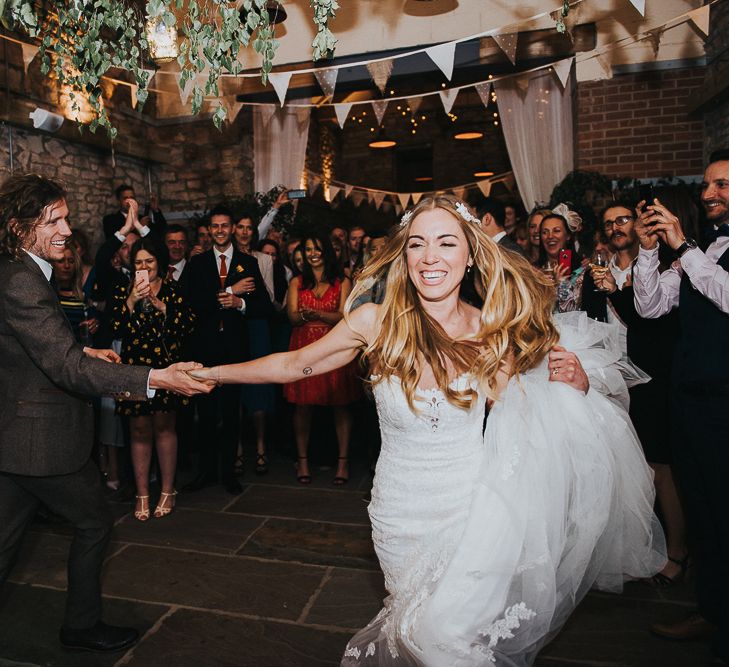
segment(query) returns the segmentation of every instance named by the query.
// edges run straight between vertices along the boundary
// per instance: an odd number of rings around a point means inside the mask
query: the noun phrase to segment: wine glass
[[[596,251],[593,256],[590,264],[593,274],[593,279],[602,277],[608,269],[609,260],[606,253],[602,251]],[[598,292],[605,291],[604,289],[596,286],[594,290]]]

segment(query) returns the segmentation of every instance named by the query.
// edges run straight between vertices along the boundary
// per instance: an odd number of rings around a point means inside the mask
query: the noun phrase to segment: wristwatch
[[[680,259],[688,250],[694,249],[698,246],[695,240],[690,238],[685,238],[683,243],[675,251]]]

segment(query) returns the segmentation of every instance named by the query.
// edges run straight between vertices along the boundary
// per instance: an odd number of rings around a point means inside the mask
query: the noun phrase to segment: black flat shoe
[[[70,650],[75,650],[99,652],[114,652],[124,650],[134,645],[140,636],[135,628],[112,626],[99,621],[96,625],[90,628],[81,630],[62,627],[59,633],[60,642],[63,647]]]
[[[244,489],[239,482],[235,479],[226,482],[225,481],[223,485],[226,492],[232,495],[240,495]]]
[[[195,492],[207,487],[215,485],[218,481],[213,476],[206,474],[200,474],[189,483],[180,488],[182,493],[190,493]]]
[[[256,459],[255,472],[258,475],[263,475],[268,473],[268,457],[264,454],[258,454]]]

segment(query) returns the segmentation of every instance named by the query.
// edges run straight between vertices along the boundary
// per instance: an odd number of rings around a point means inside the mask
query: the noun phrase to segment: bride
[[[619,592],[625,579],[651,576],[665,564],[663,537],[653,514],[653,483],[622,402],[627,394],[615,330],[574,312],[559,326],[552,320],[554,289],[523,260],[493,244],[463,203],[449,196],[425,198],[403,216],[401,226],[359,280],[349,298],[346,317],[328,335],[306,348],[241,364],[194,371],[193,376],[222,383],[283,383],[342,367],[362,351],[370,369],[382,434],[382,446],[369,507],[374,543],[389,594],[380,613],[347,644],[342,665],[529,666],[591,587]],[[470,272],[485,301],[480,311],[458,299],[463,275]],[[350,308],[375,280],[386,280],[384,303]]]

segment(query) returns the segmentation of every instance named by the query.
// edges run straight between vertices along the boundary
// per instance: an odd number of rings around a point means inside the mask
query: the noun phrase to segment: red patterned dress
[[[295,382],[284,385],[284,396],[288,402],[299,405],[347,405],[357,400],[361,393],[361,385],[357,375],[357,364],[356,360],[341,368],[321,375],[308,377]],[[338,278],[321,297],[317,297],[312,290],[303,288],[301,275],[293,279],[298,281],[298,308],[329,312],[338,312],[341,292],[341,282]],[[322,321],[312,321],[293,328],[289,347],[291,351],[302,348],[325,336],[333,327]]]

